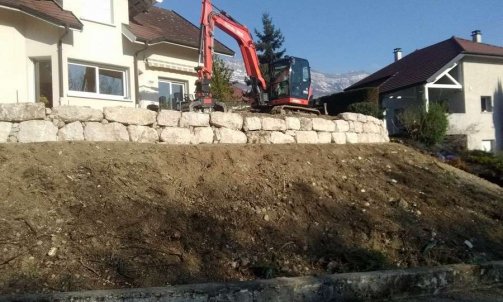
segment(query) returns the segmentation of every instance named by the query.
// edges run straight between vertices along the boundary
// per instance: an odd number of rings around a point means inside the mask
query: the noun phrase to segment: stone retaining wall
[[[389,141],[388,133],[382,121],[373,117],[352,113],[343,113],[333,120],[326,117],[305,117],[262,115],[255,115],[215,112],[210,114],[164,110],[159,113],[145,109],[118,107],[111,107],[98,110],[85,107],[63,106],[45,110],[43,103],[25,103],[23,104],[0,104],[0,143],[22,143],[64,141],[127,141],[143,143],[190,144],[214,144],[218,143],[231,144],[326,144],[383,143]]]

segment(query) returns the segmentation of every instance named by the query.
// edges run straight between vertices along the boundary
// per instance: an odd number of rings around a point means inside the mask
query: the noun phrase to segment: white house
[[[401,128],[397,117],[406,107],[424,105],[427,109],[431,102],[443,102],[448,105],[449,113],[449,125],[448,134],[465,136],[466,146],[469,150],[478,149],[489,151],[503,150],[503,47],[482,43],[482,36],[480,31],[473,31],[471,40],[453,37],[441,42],[416,51],[402,58],[402,49],[395,49],[395,62],[387,66],[346,89],[348,91],[366,87],[379,87],[380,103],[386,111],[387,126],[390,134],[396,134],[400,132]]]
[[[45,101],[49,107],[63,105],[78,105],[99,108],[110,106],[144,107],[151,103],[155,103],[163,96],[174,102],[194,94],[196,75],[194,68],[198,66],[199,29],[174,11],[152,6],[153,0],[0,0],[0,103],[30,102]],[[217,41],[214,52],[226,55],[234,55],[233,51]],[[194,2],[195,10],[198,4]]]

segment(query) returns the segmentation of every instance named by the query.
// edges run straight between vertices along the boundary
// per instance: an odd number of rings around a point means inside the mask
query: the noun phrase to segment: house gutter
[[[139,106],[140,98],[139,80],[139,76],[138,59],[139,54],[147,50],[149,46],[149,42],[144,42],[144,47],[141,49],[135,52],[134,57],[134,72],[135,92],[135,106],[137,107]]]
[[[153,40],[149,41],[149,46],[153,46],[162,44],[175,45],[173,46],[181,47],[193,50],[199,50],[199,48],[197,47],[189,46],[177,43],[171,42],[165,40],[161,40],[155,39],[157,40]],[[229,57],[231,58],[235,56],[235,54],[226,54],[221,52],[215,51],[215,54],[221,55],[222,56]],[[144,42],[138,41],[132,41],[133,43],[138,44],[144,44]]]
[[[58,55],[58,66],[59,94],[59,105],[61,105],[61,100],[63,96],[64,92],[64,86],[63,88],[64,83],[63,74],[63,39],[67,36],[70,31],[69,27],[65,25],[65,30],[63,34],[60,37],[58,41],[57,47]],[[53,106],[54,108],[54,103]]]

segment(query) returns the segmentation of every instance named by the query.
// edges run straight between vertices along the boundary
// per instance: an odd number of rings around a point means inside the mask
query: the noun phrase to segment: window
[[[494,150],[494,140],[483,140],[481,144],[481,150],[487,152],[493,152]]]
[[[492,112],[493,108],[492,103],[492,98],[489,96],[482,96],[481,99],[481,108],[482,112]]]
[[[101,98],[122,100],[127,97],[126,81],[126,72],[122,70],[105,67],[96,66],[89,64],[69,63],[68,67],[69,81],[69,89],[70,93],[76,96]]]
[[[180,105],[184,100],[185,92],[185,83],[181,82],[174,81],[168,80],[159,80],[159,99],[161,108],[174,109],[178,110]]]
[[[393,124],[396,129],[400,130],[404,129],[404,127],[402,121],[402,117],[405,111],[405,109],[403,108],[395,108],[397,109],[393,109]]]
[[[46,106],[52,107],[53,98],[52,75],[52,65],[50,59],[43,59],[39,60],[34,60],[35,72],[35,96],[37,101],[46,103]]]
[[[287,97],[289,94],[289,84],[290,66],[288,62],[284,61],[276,64],[277,65],[272,66],[272,74],[271,85],[272,89],[270,99],[278,99],[283,97]]]
[[[114,20],[113,19],[113,0],[87,0],[83,1],[82,14],[82,19],[108,24],[113,24]]]

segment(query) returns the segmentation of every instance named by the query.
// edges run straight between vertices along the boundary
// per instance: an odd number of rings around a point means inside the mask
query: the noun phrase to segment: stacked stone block
[[[61,141],[92,141],[150,143],[179,144],[328,144],[382,143],[389,142],[388,133],[383,122],[373,117],[354,113],[343,113],[336,117],[260,115],[216,112],[210,113],[183,112],[164,110],[156,112],[145,109],[120,107],[110,107],[103,110],[74,106],[63,106],[47,110],[42,103],[28,103],[26,104],[0,104],[0,143],[16,142],[23,143]]]

